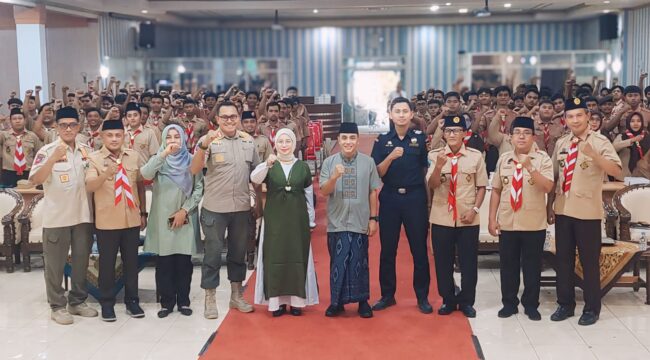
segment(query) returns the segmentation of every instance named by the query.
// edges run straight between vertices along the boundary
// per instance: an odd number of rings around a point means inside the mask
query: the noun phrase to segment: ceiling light
[[[318,9],[314,9],[313,12],[314,14],[318,14],[319,12],[319,10]]]
[[[605,15],[606,14],[610,13],[610,11],[612,10],[607,9],[602,11]]]
[[[504,8],[511,8],[512,4],[510,3],[505,3],[504,6]]]
[[[605,71],[606,67],[605,61],[601,60],[596,63],[595,67],[598,72],[602,72]]]
[[[466,8],[462,8],[457,11],[462,14],[468,13],[468,9]]]
[[[529,59],[529,61],[531,65],[535,65],[536,64],[538,60],[536,56],[531,56]]]
[[[184,74],[186,72],[186,68],[181,64],[177,66],[177,72],[180,74]]]
[[[148,10],[141,10],[142,15],[143,14],[147,14],[148,12]]]
[[[108,66],[102,65],[100,67],[100,76],[104,79],[108,78],[110,73]]]
[[[610,4],[610,1],[606,0],[602,2],[605,4]]]
[[[437,5],[433,5],[430,7],[430,11],[433,12],[435,12],[439,10],[439,6]]]
[[[447,6],[451,6],[453,4],[449,2],[448,2],[444,4]]]
[[[508,55],[506,58],[506,62],[510,64],[513,63],[514,58],[512,57],[514,56]]]
[[[622,65],[620,60],[619,59],[615,59],[612,63],[611,68],[612,66],[612,70],[616,73],[619,73],[621,69]]]

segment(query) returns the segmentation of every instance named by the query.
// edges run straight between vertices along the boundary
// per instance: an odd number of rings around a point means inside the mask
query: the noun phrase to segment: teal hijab
[[[162,134],[161,145],[157,153],[159,155],[167,148],[166,139],[167,135],[170,129],[177,130],[181,137],[181,148],[176,154],[170,154],[165,158],[165,162],[160,170],[160,174],[167,177],[181,189],[185,195],[189,197],[191,194],[193,186],[193,179],[190,170],[190,166],[192,159],[192,157],[187,148],[187,137],[185,132],[179,125],[171,124],[164,128]]]

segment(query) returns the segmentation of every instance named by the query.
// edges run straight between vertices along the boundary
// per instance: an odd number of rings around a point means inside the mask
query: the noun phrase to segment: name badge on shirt
[[[59,176],[60,182],[62,183],[66,183],[70,181],[69,176],[68,174],[63,174]]]
[[[583,161],[580,165],[581,169],[586,170],[588,167],[589,169],[589,163],[587,161]]]
[[[419,145],[417,141],[417,138],[412,138],[411,141],[412,142],[408,145],[411,147],[419,147]]]
[[[389,140],[386,144],[385,146],[388,147],[393,147],[392,141]]]
[[[220,163],[225,161],[224,155],[220,153],[217,153],[213,155],[213,161],[216,163]]]

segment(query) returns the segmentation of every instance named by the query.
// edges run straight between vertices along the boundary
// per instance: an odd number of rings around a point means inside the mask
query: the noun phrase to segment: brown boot
[[[218,312],[216,302],[216,289],[205,289],[205,298],[204,317],[207,319],[218,319]]]
[[[232,309],[237,309],[241,312],[248,313],[253,311],[253,306],[248,303],[244,300],[242,296],[243,290],[241,282],[231,282],[231,298],[228,306]]]

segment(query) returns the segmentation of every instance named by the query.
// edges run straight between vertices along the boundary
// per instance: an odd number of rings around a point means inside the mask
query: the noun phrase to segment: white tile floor
[[[228,310],[229,288],[222,286],[218,291],[217,299],[220,315],[218,320],[207,320],[202,317],[203,293],[199,286],[200,268],[195,268],[191,296],[194,315],[185,317],[176,312],[165,319],[157,319],[158,305],[154,303],[154,269],[148,268],[140,273],[140,297],[147,316],[143,319],[131,319],[125,314],[123,304],[116,307],[118,322],[104,323],[97,319],[76,318],[73,326],[60,326],[50,320],[50,313],[45,299],[42,268],[35,267],[31,273],[23,273],[20,268],[14,274],[8,274],[0,267],[0,359],[157,359],[195,359],[206,341],[220,324]],[[645,290],[635,293],[630,289],[614,289],[605,298],[600,321],[593,327],[582,327],[577,324],[578,317],[559,323],[550,322],[549,317],[555,308],[555,289],[542,288],[540,311],[544,320],[537,322],[530,321],[522,313],[507,319],[499,319],[496,314],[500,307],[498,256],[481,256],[477,294],[477,318],[470,321],[474,333],[479,339],[485,358],[491,360],[515,359],[519,360],[536,359],[597,359],[601,360],[630,359],[650,359],[650,306],[644,304]],[[223,268],[221,278],[227,278]],[[99,307],[92,299],[92,306]],[[581,306],[578,290],[579,303],[578,312]]]

